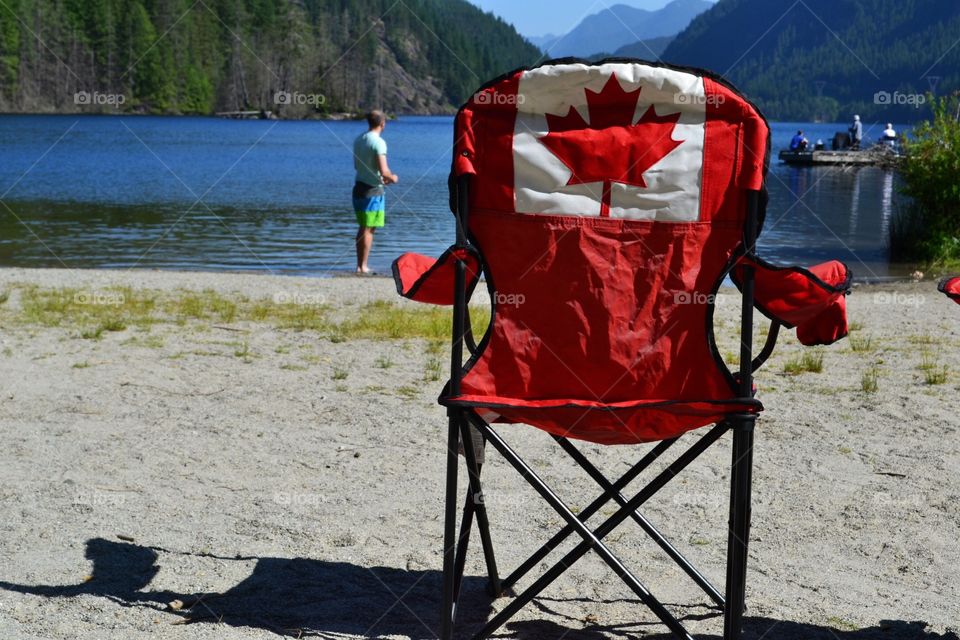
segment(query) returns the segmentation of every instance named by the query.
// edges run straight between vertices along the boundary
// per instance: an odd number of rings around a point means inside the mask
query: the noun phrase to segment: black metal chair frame
[[[447,640],[453,636],[470,532],[476,519],[489,579],[488,593],[498,598],[575,532],[583,540],[516,597],[473,636],[476,640],[490,636],[586,553],[593,549],[635,594],[679,639],[694,640],[680,622],[605,545],[602,539],[627,519],[634,520],[724,613],[724,640],[736,640],[740,637],[744,611],[748,542],[751,518],[752,457],[756,414],[734,414],[708,431],[629,500],[621,491],[680,439],[675,438],[659,442],[619,479],[611,483],[566,437],[552,437],[604,492],[576,515],[495,430],[472,410],[449,406],[444,529],[441,639]],[[733,431],[726,583],[723,595],[637,510],[728,431]],[[482,466],[472,445],[476,432],[499,453],[567,523],[564,527],[506,578],[499,577],[480,478]],[[753,398],[753,373],[774,350],[780,324],[773,322],[761,353],[754,359],[752,346],[754,311],[754,270],[745,266],[740,287],[742,295],[739,399]],[[470,351],[476,351],[467,308],[466,264],[458,260],[455,267],[455,289],[449,394],[456,397],[460,392],[465,344]],[[457,179],[456,248],[468,247],[469,176]],[[760,191],[748,191],[743,251],[752,256],[758,232]],[[458,535],[456,527],[459,451],[466,460],[468,487]],[[612,500],[620,507],[613,515],[596,528],[587,527],[587,520]]]

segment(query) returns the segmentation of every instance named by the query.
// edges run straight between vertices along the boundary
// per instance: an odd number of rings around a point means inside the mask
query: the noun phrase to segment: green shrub
[[[894,220],[891,226],[891,258],[898,261],[918,261],[933,266],[954,265],[960,261],[960,181],[956,180],[960,172],[960,94],[938,98],[930,97],[934,119],[920,123],[904,141],[905,159],[901,166],[902,191],[913,200],[903,213]]]

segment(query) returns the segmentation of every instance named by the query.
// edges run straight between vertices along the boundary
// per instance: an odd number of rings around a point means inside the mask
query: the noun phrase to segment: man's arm
[[[391,184],[396,183],[400,180],[398,176],[390,171],[387,161],[386,155],[378,155],[378,167],[385,184]]]

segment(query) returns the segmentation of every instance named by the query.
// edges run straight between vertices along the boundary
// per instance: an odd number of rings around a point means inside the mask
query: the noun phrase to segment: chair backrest
[[[594,64],[559,60],[506,75],[484,86],[457,114],[453,178],[469,177],[467,229],[482,258],[494,305],[493,321],[462,381],[463,395],[540,402],[578,400],[607,404],[641,400],[692,401],[727,399],[736,396],[736,384],[714,345],[712,320],[716,292],[735,260],[742,254],[749,192],[762,191],[769,152],[769,128],[758,110],[724,81],[703,71],[630,60],[612,60]]]

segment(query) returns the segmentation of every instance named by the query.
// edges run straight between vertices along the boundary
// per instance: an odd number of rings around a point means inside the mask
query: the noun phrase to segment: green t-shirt
[[[372,186],[378,186],[382,184],[382,176],[379,170],[378,156],[387,155],[387,144],[377,132],[369,131],[355,139],[353,151],[356,174],[356,181]]]

